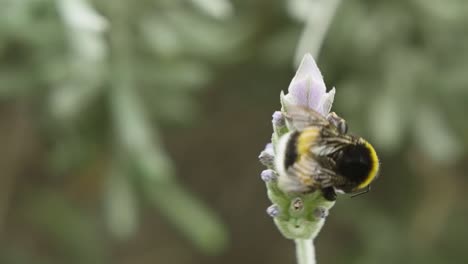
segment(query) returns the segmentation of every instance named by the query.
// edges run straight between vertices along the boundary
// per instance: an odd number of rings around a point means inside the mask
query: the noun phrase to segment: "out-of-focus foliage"
[[[196,117],[196,106],[192,98],[199,88],[211,80],[215,65],[236,61],[229,54],[235,51],[252,32],[243,28],[243,20],[231,19],[232,7],[230,1],[148,1],[135,4],[129,1],[39,0],[2,0],[0,14],[1,95],[4,100],[25,103],[32,116],[35,125],[47,145],[45,161],[55,178],[82,177],[79,171],[96,165],[98,172],[92,172],[92,181],[100,182],[99,191],[109,229],[116,238],[127,239],[133,236],[138,228],[139,202],[142,198],[153,204],[201,249],[210,253],[218,253],[226,244],[226,231],[217,216],[194,196],[182,188],[174,177],[176,171],[158,136],[156,123],[166,121],[182,124]],[[65,202],[67,195],[49,190],[25,199],[25,216],[59,240],[70,240],[62,243],[79,257],[76,263],[94,263],[102,261],[101,244],[94,237],[93,226]],[[41,203],[43,195],[49,197]]]
[[[264,212],[268,202],[264,195],[264,186],[257,175],[261,169],[256,157],[271,133],[269,116],[278,106],[279,90],[286,90],[293,73],[293,60],[297,49],[312,50],[322,48],[317,60],[328,84],[336,86],[334,109],[348,121],[352,132],[368,138],[378,150],[382,160],[382,173],[370,194],[353,199],[340,196],[316,242],[318,263],[464,263],[468,260],[464,249],[468,236],[464,227],[468,213],[463,191],[468,185],[465,175],[468,139],[467,105],[468,97],[468,34],[468,4],[463,1],[382,0],[316,1],[185,0],[119,1],[51,0],[0,0],[0,171],[0,263],[285,263],[293,260],[292,245],[280,236]],[[323,43],[315,32],[323,32],[326,24],[309,23],[317,5],[334,15]],[[231,236],[230,247],[219,257],[207,258],[185,244],[187,239],[202,253],[219,253],[227,244],[227,228]],[[337,9],[322,5],[326,2],[338,3]]]

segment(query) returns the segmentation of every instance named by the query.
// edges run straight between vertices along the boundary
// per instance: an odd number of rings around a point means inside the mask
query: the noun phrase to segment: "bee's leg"
[[[326,125],[330,122],[329,121],[324,119],[323,116],[315,112],[307,111],[304,110],[300,108],[295,108],[297,109],[292,109],[291,108],[289,112],[283,112],[283,114],[288,124],[290,124],[297,130],[301,130],[309,126],[322,126]]]
[[[323,168],[318,168],[313,174],[313,178],[316,182],[320,183],[320,186],[325,188],[326,187],[332,186],[337,175],[331,170]]]
[[[328,114],[326,118],[329,122],[335,126],[341,134],[346,134],[348,130],[348,127],[346,121],[342,118],[338,116],[335,112],[332,112]]]
[[[337,197],[337,196],[333,187],[329,187],[321,189],[323,196],[326,200],[331,201],[335,201]]]

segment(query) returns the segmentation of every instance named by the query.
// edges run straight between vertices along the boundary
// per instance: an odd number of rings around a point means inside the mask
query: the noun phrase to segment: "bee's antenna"
[[[367,193],[371,190],[371,186],[369,184],[366,190],[350,195],[352,196],[349,197],[353,198],[357,196],[359,196]]]

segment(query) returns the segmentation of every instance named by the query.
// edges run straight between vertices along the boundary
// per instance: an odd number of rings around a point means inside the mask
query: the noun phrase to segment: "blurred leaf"
[[[65,121],[70,122],[77,118],[79,114],[82,114],[85,109],[92,103],[96,101],[97,97],[103,92],[94,85],[88,86],[84,84],[75,84],[70,82],[56,88],[51,94],[50,97],[50,111],[52,116],[63,122]]]
[[[106,256],[106,250],[103,243],[103,240],[97,231],[97,226],[94,220],[85,212],[76,208],[67,198],[51,191],[44,191],[46,192],[36,193],[30,196],[23,208],[26,219],[39,230],[51,238],[53,244],[53,248],[64,254],[72,256],[73,263],[81,264],[82,263],[104,263]]]
[[[107,48],[104,38],[104,34],[108,26],[108,21],[94,10],[86,0],[64,0],[57,3],[57,7],[63,21],[68,38],[69,54],[68,64],[69,70],[69,78],[60,82],[51,95],[51,110],[52,114],[62,120],[72,120],[87,107],[100,93],[103,84],[104,62],[107,52]]]
[[[156,130],[151,128],[150,124],[147,119],[145,110],[141,107],[144,105],[131,87],[114,87],[111,100],[113,120],[115,124],[116,140],[125,152],[130,162],[134,164],[138,169],[144,171],[143,175],[155,182],[165,182],[171,178],[173,173],[171,160],[166,155],[162,149],[157,137]]]
[[[192,195],[188,190],[184,189],[177,184],[172,182],[168,182],[161,184],[153,184],[152,182],[142,181],[143,188],[149,200],[157,207],[182,234],[192,241],[197,248],[208,254],[219,254],[227,247],[228,239],[227,232],[225,227],[215,213],[204,205],[201,201]]]
[[[153,100],[157,103],[152,110],[154,112],[154,116],[167,123],[174,124],[186,124],[190,121],[199,118],[199,110],[198,106],[193,101],[191,96],[187,94],[183,94],[179,95],[173,93],[164,97],[163,96],[164,100]]]
[[[213,23],[204,17],[186,11],[178,10],[180,11],[168,13],[168,21],[174,25],[176,30],[180,32],[182,41],[184,48],[186,54],[194,55],[198,57],[202,57],[216,61],[222,57],[225,59],[234,60],[239,58],[232,57],[228,58],[229,53],[250,35],[254,32],[254,28],[252,26],[246,27],[248,22],[249,21],[238,21],[238,23],[231,23],[223,22]]]
[[[310,0],[308,5],[306,10],[304,10],[306,23],[298,43],[294,60],[296,67],[300,64],[303,55],[310,52],[313,56],[317,57],[330,24],[341,1],[342,0]],[[291,3],[299,3],[295,1]]]
[[[260,50],[260,54],[264,57],[263,60],[266,61],[266,66],[282,66],[290,64],[291,59],[294,55],[295,47],[299,33],[298,29],[288,27],[285,29],[281,29],[276,33],[271,36],[265,41],[265,45]]]
[[[151,51],[153,51],[156,55],[167,58],[176,57],[174,56],[180,55],[183,51],[182,37],[175,27],[175,25],[163,17],[155,16],[149,16],[141,21],[140,31],[141,30],[142,37],[147,43]]]
[[[52,169],[56,174],[61,175],[70,175],[68,172],[76,170],[80,168],[91,160],[96,157],[97,146],[91,142],[82,137],[77,136],[77,132],[65,135],[60,135],[60,139],[56,141],[49,155],[49,161]],[[70,129],[75,129],[71,127]]]
[[[138,200],[135,194],[135,190],[132,185],[126,172],[129,171],[123,165],[122,161],[115,161],[112,165],[110,174],[108,175],[106,183],[106,190],[104,200],[106,210],[106,214],[108,226],[112,234],[117,238],[123,240],[127,239],[134,235],[138,227]]]
[[[16,245],[12,243],[7,243],[9,244],[4,243],[0,249],[0,263],[11,264],[32,264],[30,263],[39,264],[50,264],[55,263],[43,257],[40,257],[20,246]]]
[[[414,127],[414,133],[420,148],[434,160],[443,163],[451,163],[455,162],[459,159],[462,152],[461,144],[444,121],[439,112],[434,108],[426,106],[422,106],[417,110],[416,123]]]
[[[373,137],[372,137],[379,146],[387,150],[395,150],[400,146],[401,142],[400,140],[403,135],[409,111],[396,100],[396,98],[389,95],[383,95],[374,99],[369,108],[373,110],[368,112],[370,116],[369,123],[373,125],[371,126]]]
[[[211,69],[205,64],[192,60],[186,59],[185,58],[177,61],[156,63],[152,60],[142,64],[146,67],[135,73],[139,81],[146,85],[147,89],[155,94],[158,93],[163,93],[163,95],[170,93],[175,94],[194,90],[198,90],[212,79],[213,75]],[[165,96],[152,96],[157,99]]]
[[[225,19],[230,17],[233,13],[233,8],[232,4],[230,0],[190,0],[193,4],[195,6],[200,10],[206,14],[214,18],[219,19]]]

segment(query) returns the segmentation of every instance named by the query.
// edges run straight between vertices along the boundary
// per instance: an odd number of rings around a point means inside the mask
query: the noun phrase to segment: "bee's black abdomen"
[[[285,154],[285,168],[287,168],[294,164],[296,160],[298,155],[297,150],[297,141],[299,134],[300,133],[296,131],[291,134],[291,135],[288,142],[287,142]]]
[[[322,188],[322,193],[324,198],[329,201],[335,201],[337,197],[337,195],[333,187],[328,187],[323,189]]]
[[[369,149],[366,145],[362,144],[358,144],[354,145],[349,145],[342,149],[340,157],[336,161],[336,168],[338,173],[348,179],[353,185],[357,185],[363,182],[368,178],[373,166],[372,162],[371,153]]]

